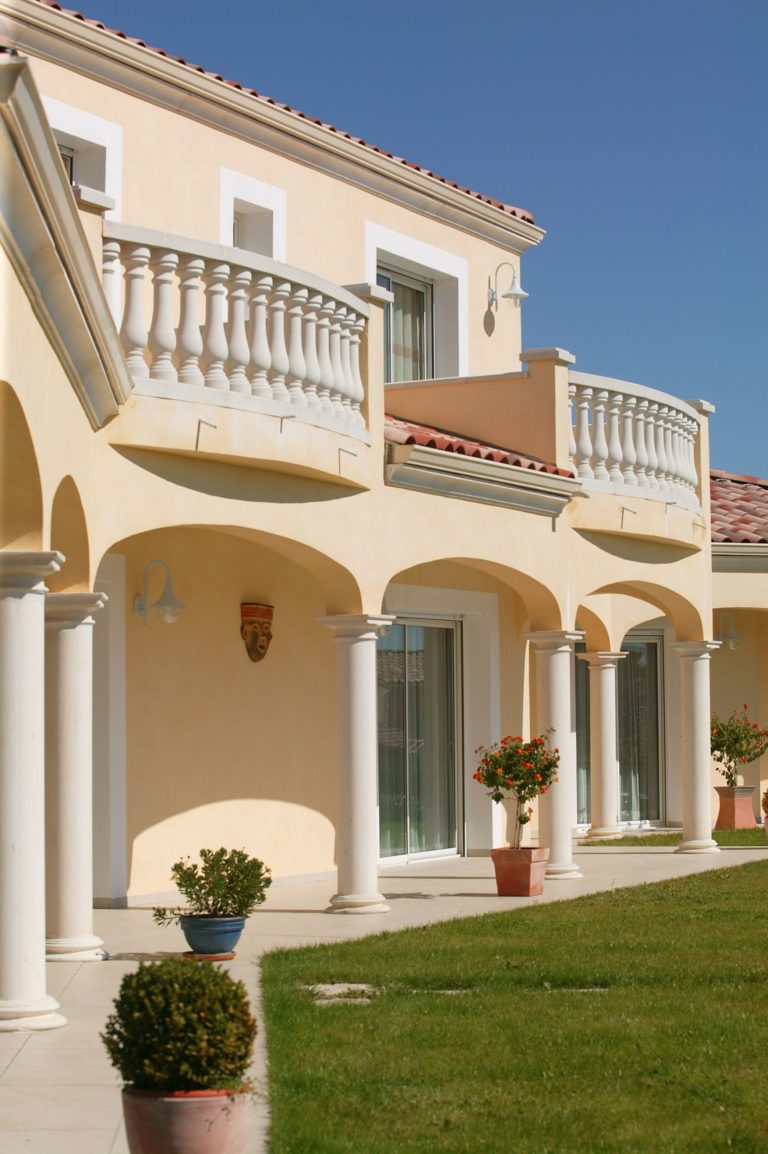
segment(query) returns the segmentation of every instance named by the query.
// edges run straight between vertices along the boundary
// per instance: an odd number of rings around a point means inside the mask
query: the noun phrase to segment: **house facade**
[[[0,1029],[58,1026],[57,1004],[45,991],[45,958],[100,959],[105,945],[93,935],[92,905],[147,905],[168,897],[170,863],[207,845],[245,847],[282,878],[327,877],[331,913],[382,912],[379,863],[426,854],[484,854],[506,840],[505,817],[472,781],[475,749],[507,733],[550,734],[562,754],[559,780],[536,811],[531,834],[550,847],[549,878],[565,887],[574,876],[573,833],[605,837],[627,827],[682,826],[681,852],[718,852],[711,833],[716,796],[709,752],[710,681],[719,710],[747,700],[766,709],[766,533],[733,513],[748,486],[759,510],[766,484],[727,475],[711,481],[719,523],[713,547],[708,428],[712,406],[651,387],[580,373],[570,351],[523,347],[520,263],[545,235],[529,212],[488,199],[273,101],[42,0],[0,0],[7,49],[0,57],[3,191],[0,428]]]

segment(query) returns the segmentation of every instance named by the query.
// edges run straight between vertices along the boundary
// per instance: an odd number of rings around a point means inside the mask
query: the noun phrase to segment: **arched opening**
[[[90,588],[89,547],[85,516],[77,486],[70,475],[62,480],[55,494],[51,515],[51,549],[60,551],[66,559],[62,569],[48,580],[48,587],[53,592],[69,591],[74,592],[86,591]]]
[[[35,452],[28,424],[16,394],[9,384],[0,381],[0,549],[20,551],[42,549],[43,504],[41,481]]]

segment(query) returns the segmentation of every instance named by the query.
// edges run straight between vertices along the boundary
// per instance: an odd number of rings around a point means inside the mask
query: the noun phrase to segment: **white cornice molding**
[[[734,543],[712,542],[712,559],[714,572],[768,572],[768,543]]]
[[[0,185],[0,238],[23,288],[94,429],[101,428],[118,413],[118,406],[131,394],[132,386],[119,341],[58,152],[27,62],[9,54],[0,56],[0,166],[4,178]]]
[[[522,253],[540,242],[545,234],[543,229],[386,155],[301,116],[162,55],[29,0],[0,0],[0,13],[6,13],[15,43],[23,50],[106,83],[305,164],[487,240],[510,252]]]
[[[556,518],[581,488],[581,482],[574,479],[417,445],[403,445],[388,443],[385,473],[387,483],[392,486],[522,510]]]

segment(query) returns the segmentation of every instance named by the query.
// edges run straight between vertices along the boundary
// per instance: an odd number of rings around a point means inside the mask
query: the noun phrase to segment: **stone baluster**
[[[269,275],[255,279],[251,302],[250,358],[252,369],[251,382],[251,391],[254,396],[271,399],[273,394],[268,379],[268,375],[272,364],[268,337],[267,318],[270,291],[274,282]]]
[[[698,485],[698,475],[695,461],[696,441],[699,430],[699,426],[696,420],[691,418],[687,422],[688,440],[688,453],[689,477],[692,493],[697,495]]]
[[[352,330],[355,319],[355,313],[348,309],[341,325],[341,356],[345,390],[343,399],[344,409],[344,418],[346,423],[352,423],[352,404],[356,389],[351,367],[351,344]]]
[[[229,298],[229,323],[227,335],[229,356],[227,366],[230,390],[235,393],[251,394],[251,386],[246,372],[250,358],[250,351],[246,333],[246,321],[251,273],[248,269],[238,269],[232,279],[232,288]]]
[[[290,299],[290,306],[287,311],[288,325],[288,351],[289,369],[287,385],[290,402],[296,408],[307,408],[307,402],[304,392],[304,383],[306,372],[306,363],[303,352],[302,327],[304,312],[308,298],[308,289],[294,286]]]
[[[205,278],[206,292],[206,319],[203,337],[204,347],[203,355],[204,381],[206,387],[217,390],[228,390],[229,383],[224,367],[228,357],[228,346],[225,328],[225,321],[227,298],[227,284],[230,273],[230,266],[226,264],[213,263],[208,266]]]
[[[362,337],[365,327],[365,318],[356,314],[353,327],[350,350],[352,372],[354,388],[351,417],[353,425],[357,427],[365,427],[365,419],[362,413],[361,408],[365,398],[365,389],[361,374],[360,358]]]
[[[323,303],[318,315],[318,358],[320,366],[320,382],[318,393],[321,406],[321,411],[327,415],[333,415],[335,409],[331,396],[334,385],[334,372],[330,352],[331,321],[336,307],[334,300],[326,298]]]
[[[569,420],[568,436],[569,464],[575,471],[576,443],[574,434],[575,408],[576,384],[569,381],[568,390]]]
[[[663,492],[669,492],[668,475],[668,463],[665,444],[665,423],[667,412],[667,406],[660,405],[656,423],[656,452],[658,461],[657,470],[658,489]]]
[[[605,431],[606,417],[606,406],[608,398],[608,391],[599,391],[594,394],[592,434],[593,450],[593,471],[595,479],[601,481],[609,481],[609,474],[606,464],[609,454]]]
[[[331,391],[331,400],[333,404],[333,415],[342,422],[344,418],[343,405],[345,384],[343,364],[341,354],[341,328],[342,322],[347,310],[334,301],[334,310],[330,333],[330,356],[333,375],[333,385]]]
[[[577,470],[577,476],[582,479],[591,480],[594,474],[591,466],[592,448],[589,419],[592,399],[592,389],[581,385],[577,391],[576,407],[577,411],[575,440],[576,438],[576,450],[575,459]]]
[[[658,473],[658,458],[656,448],[656,432],[658,413],[658,403],[650,402],[646,416],[646,448],[648,460],[646,469],[648,487],[653,490],[659,488]]]
[[[318,389],[321,383],[321,371],[318,353],[318,333],[317,329],[318,311],[322,304],[322,294],[315,294],[309,297],[304,319],[304,339],[305,381],[305,395],[307,407],[315,412],[319,412],[321,408],[321,402],[318,395]]]
[[[130,246],[125,259],[125,304],[120,335],[130,376],[135,380],[148,379],[149,372],[145,357],[148,336],[144,310],[144,288],[145,270],[150,258],[150,249],[144,246]]]
[[[285,380],[290,368],[285,339],[285,319],[286,299],[290,296],[291,286],[289,282],[280,282],[275,285],[270,303],[271,311],[270,349],[271,361],[270,383],[274,400],[284,402],[290,399]]]
[[[625,396],[623,402],[622,425],[622,461],[623,465],[622,472],[625,485],[637,486],[637,478],[635,470],[637,456],[634,441],[634,415],[637,399],[633,396]]]
[[[121,296],[121,279],[122,267],[120,263],[120,241],[108,240],[103,243],[102,254],[102,286],[116,327],[120,326]]]
[[[622,459],[622,450],[620,432],[620,418],[622,398],[621,394],[613,392],[609,395],[608,408],[608,468],[610,481],[617,484],[623,483],[623,477],[621,469]]]
[[[674,489],[680,495],[684,495],[686,491],[685,476],[682,442],[682,415],[679,411],[671,410],[670,415],[670,429],[671,453],[674,464]]]
[[[179,258],[177,253],[161,249],[156,251],[150,265],[153,276],[154,294],[154,301],[152,322],[149,333],[149,347],[153,357],[150,372],[151,379],[169,382],[177,382],[178,375],[172,359],[176,346],[176,333],[173,326],[174,275],[178,264]]]
[[[648,477],[647,473],[648,461],[648,455],[646,443],[645,423],[649,401],[644,398],[639,398],[636,413],[635,441],[637,457],[636,474],[639,487],[648,489]]]
[[[204,260],[196,257],[188,257],[183,260],[180,276],[180,318],[178,335],[179,381],[184,384],[201,387],[205,381],[200,367],[200,360],[203,350],[203,343],[199,319],[199,307],[201,280],[204,270]]]

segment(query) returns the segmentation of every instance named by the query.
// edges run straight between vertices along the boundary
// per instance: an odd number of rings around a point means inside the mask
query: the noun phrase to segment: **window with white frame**
[[[123,131],[121,126],[84,110],[48,97],[43,97],[44,107],[69,181],[78,191],[81,199],[88,204],[90,191],[103,195],[94,198],[94,202],[106,209],[106,218],[116,220],[120,219],[122,180]]]
[[[284,190],[231,170],[221,168],[220,230],[219,239],[221,244],[264,255],[282,261],[286,260],[286,195]]]
[[[403,381],[468,375],[469,369],[468,327],[468,262],[457,255],[366,220],[365,227],[365,280],[389,289],[395,296],[385,315],[385,378],[390,384]]]
[[[391,292],[394,299],[385,307],[384,378],[387,383],[429,379],[433,376],[433,307],[431,283],[417,279],[395,270],[380,266],[377,271],[377,284]]]

